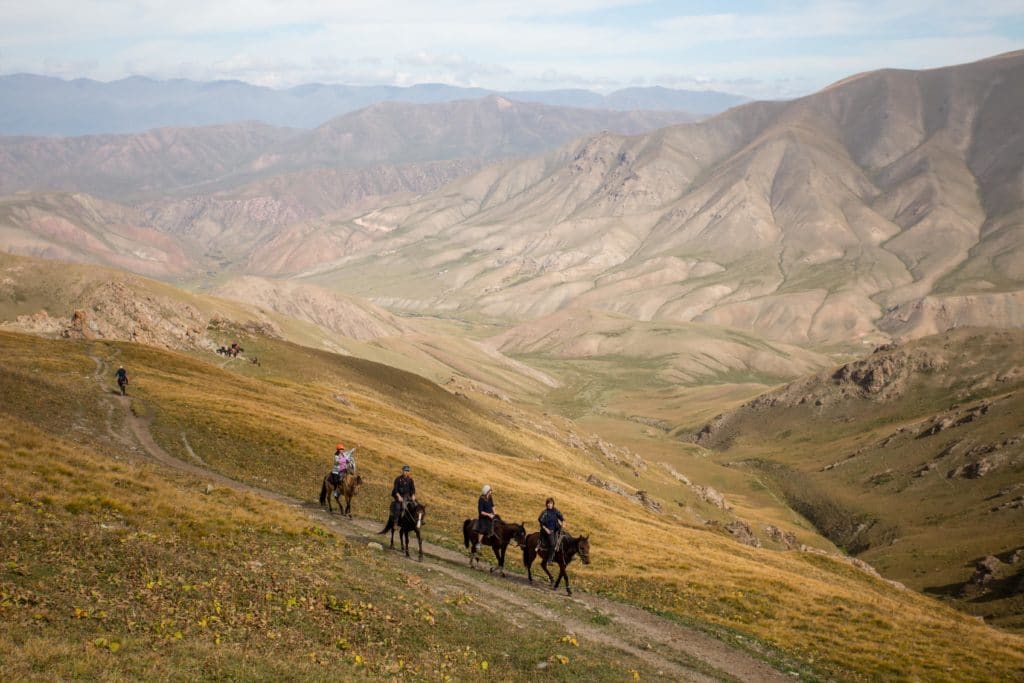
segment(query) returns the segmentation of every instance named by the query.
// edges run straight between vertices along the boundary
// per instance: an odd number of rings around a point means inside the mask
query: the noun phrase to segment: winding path
[[[510,574],[504,579],[483,571],[468,569],[465,555],[425,541],[423,547],[426,563],[413,565],[445,576],[446,588],[455,585],[492,609],[499,608],[514,621],[521,617],[553,624],[555,633],[573,633],[576,637],[635,657],[654,669],[663,679],[677,681],[794,681],[794,675],[786,675],[748,653],[732,647],[706,634],[634,607],[593,595],[577,593],[570,597],[549,590],[545,580],[531,586],[525,576]],[[130,410],[131,398],[119,396],[105,380],[107,363],[95,356],[90,356],[96,364],[95,378],[111,408],[123,410],[130,438],[140,446],[145,458],[210,483],[255,495],[306,511],[310,518],[346,540],[364,543],[379,539],[375,534],[381,524],[370,520],[332,515],[318,505],[237,481],[198,464],[181,460],[169,454],[154,441],[150,428],[151,418],[138,417]],[[108,414],[108,431],[118,442],[128,441],[128,434],[118,434],[112,427],[112,409]]]

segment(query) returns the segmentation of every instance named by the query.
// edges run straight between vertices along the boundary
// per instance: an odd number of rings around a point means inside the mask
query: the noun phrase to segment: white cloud
[[[645,0],[503,0],[472,4],[454,0],[348,0],[253,0],[243,2],[137,0],[133,3],[44,0],[28,2],[0,1],[0,72],[22,71],[111,79],[136,73],[158,77],[236,78],[281,87],[311,81],[407,84],[428,81],[506,89],[545,87],[587,87],[605,90],[636,83],[730,90],[757,97],[799,94],[856,72],[886,66],[921,68],[965,61],[1024,47],[1024,37],[1000,33],[1007,17],[1024,17],[1020,0],[994,0],[983,5],[919,0],[891,3],[836,0],[786,2],[778,12],[745,13],[737,10],[627,21],[625,11]],[[615,21],[598,21],[593,11],[618,8]]]

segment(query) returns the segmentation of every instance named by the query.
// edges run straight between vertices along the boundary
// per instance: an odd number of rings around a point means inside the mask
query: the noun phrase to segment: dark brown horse
[[[324,477],[319,499],[321,506],[327,505],[332,514],[331,498],[338,498],[339,513],[351,518],[350,507],[352,498],[355,494],[357,489],[363,482],[360,475],[348,473],[343,478],[336,478],[330,473]],[[343,496],[345,500],[344,510],[342,510],[339,496]]]
[[[559,574],[557,582],[547,568],[549,552],[545,550],[540,565],[551,581],[553,590],[557,590],[561,580],[565,578],[565,587],[568,595],[572,594],[569,583],[569,577],[565,570],[566,566],[570,563],[575,555],[579,554],[581,560],[584,565],[590,565],[589,548],[589,536],[575,538],[564,532],[562,540],[553,558],[559,567]],[[529,582],[533,582],[531,567],[536,557],[540,554],[538,550],[541,538],[541,532],[535,532],[528,535],[523,546],[523,560],[528,573]]]
[[[498,564],[490,569],[491,574],[497,569],[503,577],[505,576],[504,567],[505,557],[508,545],[513,541],[520,547],[524,545],[526,538],[525,526],[523,524],[505,523],[497,514],[494,519],[493,533],[483,539],[483,543],[490,546],[494,551]],[[472,547],[470,559],[470,567],[479,562],[477,538],[477,533],[474,528],[475,520],[467,519],[463,523],[464,543],[466,548]]]
[[[409,547],[409,533],[415,531],[418,543],[418,560],[423,561],[422,539],[420,531],[425,518],[425,505],[417,501],[410,501],[405,505],[403,505],[397,521],[399,532],[400,545],[406,556],[410,558]],[[390,547],[394,549],[394,535],[396,522],[393,512],[389,517],[387,524],[377,535],[381,535],[391,531],[391,540]]]

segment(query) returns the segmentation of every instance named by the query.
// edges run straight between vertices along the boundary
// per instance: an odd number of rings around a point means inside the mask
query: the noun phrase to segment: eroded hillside
[[[1024,610],[1024,565],[1018,552],[1024,538],[1024,425],[1019,418],[1024,407],[1024,332],[968,327],[904,345],[882,346],[871,355],[756,398],[715,418],[694,434],[695,441],[717,451],[716,461],[763,472],[793,507],[839,545],[872,564],[885,575],[1003,625],[1019,628]]]
[[[489,169],[423,199],[371,213],[352,222],[377,226],[381,239],[317,275],[317,280],[377,298],[388,306],[413,310],[450,310],[511,319],[533,318],[573,305],[605,308],[643,321],[704,322],[748,330],[790,343],[837,344],[924,332],[933,324],[963,324],[977,305],[989,312],[989,324],[1019,324],[1022,242],[1019,154],[1023,141],[1017,116],[1024,79],[1024,54],[1014,53],[971,64],[922,72],[888,70],[860,75],[792,103],[752,103],[706,121],[630,138],[607,134],[565,147],[559,153],[506,168]],[[920,311],[915,321],[907,317],[907,307]]]

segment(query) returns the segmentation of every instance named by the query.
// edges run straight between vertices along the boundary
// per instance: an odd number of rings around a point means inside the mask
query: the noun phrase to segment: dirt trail
[[[511,574],[502,579],[485,571],[468,569],[466,555],[424,541],[425,570],[443,573],[448,587],[455,583],[466,593],[474,594],[480,603],[508,614],[557,625],[552,632],[574,634],[578,637],[633,656],[655,669],[665,680],[706,681],[732,680],[751,681],[793,681],[793,676],[784,674],[767,664],[708,635],[633,607],[593,595],[577,593],[570,597],[548,589],[546,580],[530,585],[525,576]],[[375,535],[382,523],[358,518],[348,519],[325,511],[318,505],[237,481],[207,468],[172,456],[156,443],[149,428],[151,419],[137,416],[131,411],[131,398],[121,396],[105,382],[107,363],[93,356],[97,366],[95,378],[107,400],[124,411],[128,429],[148,459],[212,484],[255,495],[306,511],[311,518],[347,540],[365,543],[386,538]],[[509,548],[513,558],[518,555],[515,548]],[[604,617],[600,626],[595,619],[599,615]]]

